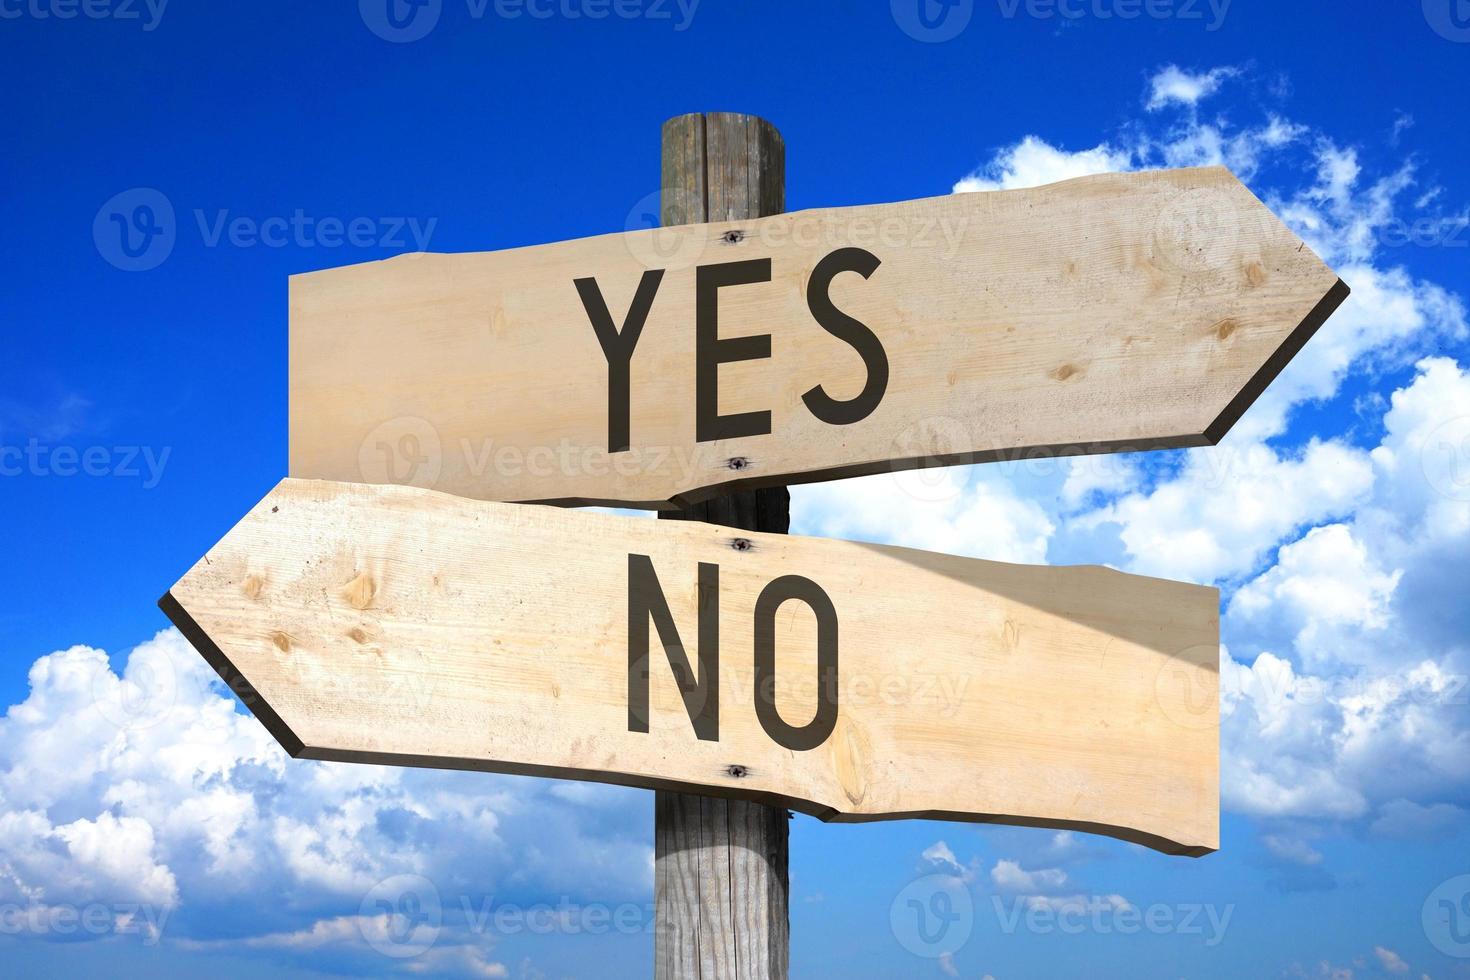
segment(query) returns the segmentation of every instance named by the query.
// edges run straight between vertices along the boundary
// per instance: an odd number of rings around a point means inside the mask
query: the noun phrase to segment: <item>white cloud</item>
[[[1306,866],[1314,866],[1322,863],[1323,855],[1299,837],[1282,834],[1267,834],[1262,836],[1262,842],[1271,853],[1279,859],[1295,864]]]
[[[1135,457],[1127,454],[1105,454],[1078,458],[1066,461],[1065,475],[1061,493],[1062,502],[1066,509],[1073,510],[1093,500],[1094,495],[1115,496],[1137,487],[1143,480],[1142,471]]]
[[[86,904],[105,893],[113,903],[140,903],[165,911],[177,906],[179,886],[170,870],[159,862],[153,829],[146,821],[133,817],[119,817],[104,811],[93,819],[81,818],[56,825],[42,810],[0,811],[0,889],[8,885],[12,900],[43,905]]]
[[[1008,562],[1039,563],[1046,559],[1047,543],[1056,527],[1039,504],[1021,497],[1006,482],[986,476],[967,482],[967,470],[950,468],[886,474],[792,488],[792,526],[799,533],[906,546]]]
[[[1015,145],[999,152],[989,164],[957,182],[952,189],[956,193],[993,190],[1004,190],[1039,186],[1073,178],[1103,173],[1133,170],[1133,158],[1130,151],[1103,144],[1088,150],[1069,152],[1056,148],[1036,136],[1027,136]]]
[[[1390,603],[1403,571],[1383,571],[1348,525],[1334,524],[1311,529],[1303,538],[1281,547],[1276,565],[1236,592],[1229,606],[1229,614],[1247,621],[1273,617],[1262,632],[1292,637],[1295,649],[1309,664],[1330,661],[1342,653],[1335,641],[1342,630],[1381,634],[1391,621]]]
[[[997,862],[990,872],[991,881],[997,888],[1005,891],[1030,893],[1049,892],[1062,888],[1067,883],[1067,875],[1063,870],[1056,868],[1025,870],[1015,861],[1003,859]]]
[[[1446,697],[1435,668],[1411,673],[1401,681],[1391,678],[1366,682],[1298,674],[1286,660],[1264,652],[1249,667],[1228,658],[1222,664],[1222,803],[1232,810],[1263,816],[1347,820],[1369,815],[1373,800],[1398,795],[1418,797],[1465,791],[1470,782],[1470,735],[1463,727],[1463,702]]]
[[[568,801],[549,791],[555,783],[509,777],[290,760],[256,720],[240,712],[205,663],[174,630],[165,630],[131,652],[119,677],[101,650],[80,646],[42,656],[31,667],[29,695],[0,718],[0,900],[40,909],[61,905],[140,905],[138,921],[167,922],[167,940],[286,951],[325,942],[367,943],[356,916],[367,892],[392,875],[413,872],[436,881],[447,905],[478,900],[481,889],[539,900],[591,887],[606,895],[642,898],[651,874],[651,848],[640,808],[630,808],[631,791],[613,790]],[[497,977],[502,967],[481,955],[481,942],[447,936],[417,964],[433,971]]]
[[[931,871],[951,876],[957,884],[967,885],[975,879],[977,871],[976,860],[972,859],[970,865],[962,864],[945,841],[941,840],[927,848],[920,855],[921,863]]]
[[[1395,952],[1382,946],[1374,946],[1374,953],[1383,969],[1391,973],[1401,974],[1409,971],[1409,965]]]
[[[1026,897],[1024,901],[1029,909],[1045,909],[1055,913],[1071,916],[1094,915],[1101,913],[1115,914],[1121,912],[1133,910],[1134,906],[1120,894],[1098,895],[1073,894],[1061,896],[1034,895]]]
[[[178,940],[178,945],[185,950],[209,953],[248,950],[278,951],[307,955],[319,963],[322,952],[329,952],[341,962],[350,965],[361,962],[377,971],[385,967],[402,973],[497,978],[510,976],[504,964],[490,958],[493,945],[463,928],[448,929],[436,923],[417,921],[385,912],[373,915],[358,914],[319,919],[302,928],[255,935],[239,940]]]
[[[1363,793],[1331,769],[1340,749],[1341,705],[1325,696],[1313,679],[1299,677],[1288,661],[1264,652],[1249,667],[1225,656],[1221,664],[1222,723],[1221,780],[1222,804],[1231,809],[1262,816],[1349,819],[1363,815],[1369,807]]]
[[[1086,529],[1101,523],[1116,524],[1129,557],[1130,571],[1198,582],[1224,581],[1253,571],[1282,538],[1297,528],[1349,513],[1370,491],[1374,474],[1368,454],[1338,441],[1312,441],[1299,453],[1280,453],[1260,443],[1230,439],[1217,447],[1189,452],[1179,475],[1148,490],[1130,493],[1073,521],[1076,527]]]
[[[959,863],[953,852],[945,842],[941,840],[927,848],[921,853],[921,860],[930,864],[948,868],[962,874],[964,870]]]
[[[1373,817],[1369,831],[1390,836],[1411,835],[1417,827],[1440,836],[1463,824],[1465,798],[1470,797],[1470,614],[1461,595],[1470,564],[1470,493],[1462,492],[1457,476],[1470,462],[1470,441],[1462,441],[1456,420],[1470,417],[1470,373],[1445,357],[1422,360],[1412,381],[1391,395],[1381,443],[1368,454],[1374,471],[1371,489],[1343,522],[1315,529],[1282,547],[1277,564],[1240,588],[1229,605],[1226,623],[1264,650],[1249,667],[1229,660],[1222,676],[1224,703],[1230,714],[1223,734],[1224,794],[1232,807],[1257,814],[1335,818]]]
[[[1171,64],[1156,73],[1150,81],[1150,96],[1145,107],[1152,112],[1172,104],[1194,107],[1201,101],[1217,92],[1224,81],[1239,74],[1237,69],[1229,67],[1220,67],[1201,73],[1192,73]]]
[[[1379,815],[1370,826],[1370,831],[1377,836],[1410,840],[1427,841],[1445,838],[1467,825],[1467,813],[1464,808],[1444,803],[1421,805],[1410,800],[1398,799],[1384,804],[1379,810]]]
[[[1416,542],[1426,539],[1457,540],[1470,532],[1470,371],[1446,357],[1427,358],[1417,365],[1418,373],[1412,384],[1393,393],[1384,421],[1388,434],[1371,455],[1380,475],[1381,488],[1372,522],[1386,534],[1395,530]]]

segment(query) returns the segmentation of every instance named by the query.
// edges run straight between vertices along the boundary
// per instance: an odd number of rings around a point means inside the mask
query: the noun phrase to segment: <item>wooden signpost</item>
[[[655,978],[787,976],[789,963],[789,812],[748,797],[719,797],[668,790],[655,790]],[[779,132],[764,119],[733,113],[695,114],[670,118],[662,128],[660,220],[663,225],[686,226],[717,220],[751,220],[784,211],[785,148]],[[790,494],[784,486],[766,486],[705,499],[678,510],[660,512],[661,518],[697,521],[742,529],[784,534],[789,528]]]
[[[787,976],[787,807],[835,822],[927,817],[1087,830],[1190,856],[1218,847],[1218,593],[1213,589],[1088,567],[1027,567],[842,541],[788,537],[788,484],[940,463],[1213,444],[1346,297],[1348,288],[1225,169],[1210,168],[1090,177],[1041,188],[782,215],[784,147],[772,126],[753,117],[715,113],[671,119],[664,136],[664,228],[494,253],[412,256],[292,277],[289,475],[160,601],[166,613],[293,756],[591,779],[656,789],[657,977]],[[533,505],[537,502],[642,506],[681,520],[652,522]]]

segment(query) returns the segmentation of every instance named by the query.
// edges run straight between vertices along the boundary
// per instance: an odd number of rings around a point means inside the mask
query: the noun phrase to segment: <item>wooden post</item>
[[[762,978],[786,979],[789,959],[788,882],[788,815],[785,809],[749,802],[657,790],[655,806],[656,884],[655,977],[660,980]],[[760,118],[736,113],[694,113],[667,120],[662,130],[662,223],[668,225],[756,218],[784,211],[784,144],[775,127]],[[779,487],[718,497],[682,511],[660,513],[663,518],[701,521],[747,530],[786,533],[789,528],[789,491]]]

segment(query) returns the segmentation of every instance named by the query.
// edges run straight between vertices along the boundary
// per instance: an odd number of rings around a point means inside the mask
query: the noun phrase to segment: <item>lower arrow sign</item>
[[[1091,567],[1029,567],[843,541],[750,533],[694,523],[642,520],[536,506],[473,501],[424,490],[287,479],[268,495],[162,599],[162,609],[294,757],[531,774],[754,798],[838,822],[925,817],[1078,829],[1130,840],[1170,853],[1201,855],[1218,847],[1218,598],[1216,590]]]

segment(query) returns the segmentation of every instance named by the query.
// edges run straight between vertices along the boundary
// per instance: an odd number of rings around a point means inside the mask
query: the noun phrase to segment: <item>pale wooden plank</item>
[[[1216,441],[1347,294],[1345,285],[1226,170],[1199,168],[1087,177],[1037,189],[955,195],[899,204],[818,210],[687,226],[677,233],[654,229],[491,253],[421,254],[296,276],[291,281],[291,476],[407,484],[487,499],[664,506],[739,488],[827,479],[935,462],[976,462],[1018,456],[1203,445]],[[770,412],[770,433],[699,440],[696,424],[696,269],[722,263],[769,258],[772,281],[719,289],[719,339],[770,336],[770,357],[724,363],[717,368],[720,413]],[[816,417],[801,396],[818,385],[835,400],[853,399],[867,384],[868,367],[852,346],[820,327],[809,308],[806,285],[817,264],[835,247],[866,247],[882,262],[869,278],[842,272],[830,284],[832,304],[868,327],[883,345],[890,373],[878,407],[859,421],[833,425]],[[630,362],[629,448],[610,452],[607,363],[574,280],[595,277],[612,321],[621,326],[647,269],[664,269]],[[723,215],[739,207],[731,192],[706,181],[671,203],[675,216],[692,214],[712,199]],[[666,157],[683,160],[700,145],[693,129]]]
[[[177,584],[163,604],[175,622],[236,687],[294,756],[544,774],[752,799],[843,822],[921,816],[1078,828],[1134,840],[1171,853],[1203,854],[1218,843],[1218,619],[1216,590],[1089,567],[1026,567],[880,546],[469,500],[417,489],[285,480]],[[756,598],[772,580],[804,575],[828,595],[839,620],[838,716],[830,738],[796,752],[775,742],[757,716],[753,639]],[[648,556],[690,658],[698,657],[698,564],[719,566],[719,740],[699,740],[652,629],[649,732],[631,731],[628,718],[629,554]],[[789,724],[802,725],[816,713],[816,625],[807,607],[793,601],[778,612],[776,709]]]

